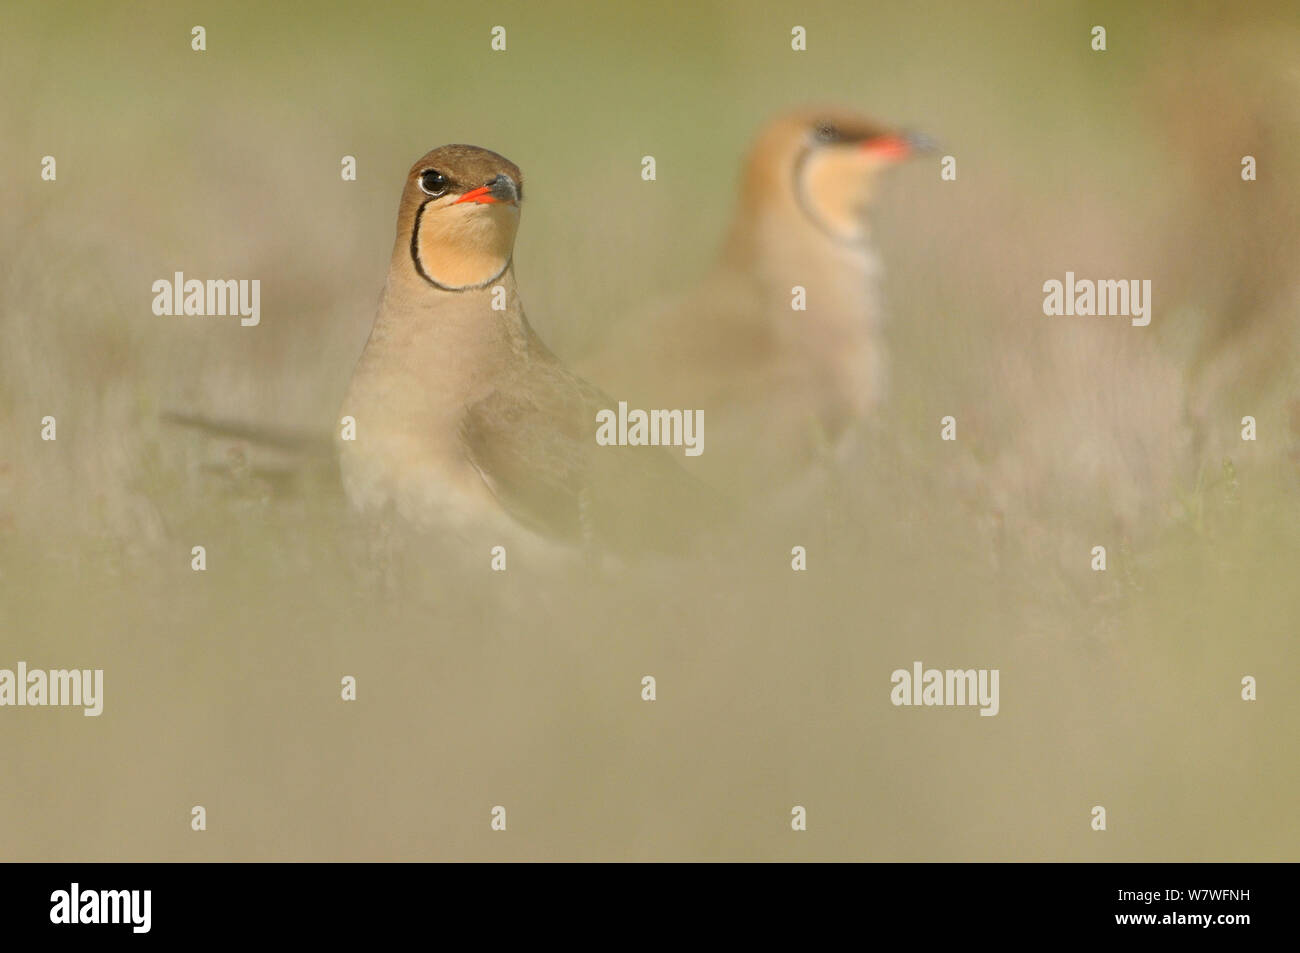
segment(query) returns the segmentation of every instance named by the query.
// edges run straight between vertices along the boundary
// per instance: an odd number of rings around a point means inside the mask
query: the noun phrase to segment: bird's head
[[[790,208],[836,240],[852,242],[866,238],[866,216],[880,173],[915,155],[935,149],[926,137],[881,126],[864,116],[841,108],[803,108],[776,118],[764,126],[748,157],[742,199],[756,208]]]
[[[522,194],[522,174],[516,165],[497,153],[471,145],[446,145],[428,152],[410,168],[402,196],[398,221],[398,252],[409,254],[409,264],[421,278],[442,289],[456,291],[486,286],[497,280],[509,266],[518,227]],[[402,249],[404,237],[410,249]]]

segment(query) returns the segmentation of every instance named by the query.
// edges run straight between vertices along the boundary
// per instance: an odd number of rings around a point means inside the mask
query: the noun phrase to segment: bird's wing
[[[702,516],[716,509],[710,490],[679,467],[666,451],[658,447],[598,446],[595,439],[597,410],[618,406],[614,401],[551,360],[532,363],[514,379],[508,379],[490,395],[468,408],[460,430],[465,451],[503,507],[519,522],[547,536],[574,543],[593,543],[624,552],[646,549],[665,551],[684,548]]]

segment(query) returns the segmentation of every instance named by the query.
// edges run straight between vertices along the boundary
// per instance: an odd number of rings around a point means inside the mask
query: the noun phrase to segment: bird
[[[525,184],[519,167],[505,157],[479,146],[452,144],[429,151],[410,167],[400,198],[395,239],[387,279],[372,330],[356,364],[338,418],[355,424],[351,440],[342,426],[335,435],[342,483],[350,507],[359,514],[395,514],[405,525],[466,535],[484,531],[526,534],[551,544],[597,548],[621,554],[647,550],[678,551],[690,537],[695,518],[705,520],[725,502],[718,493],[684,471],[663,446],[598,446],[596,415],[617,405],[612,398],[567,369],[530,326],[520,300],[512,261]]]
[[[710,417],[711,451],[690,464],[717,481],[733,487],[776,489],[814,464],[841,452],[855,426],[879,404],[886,386],[886,367],[877,284],[880,271],[866,215],[884,170],[935,147],[924,135],[890,129],[850,109],[814,106],[783,113],[762,127],[744,162],[738,200],[720,254],[704,278],[688,293],[656,304],[622,323],[575,364],[584,375],[630,401],[703,408]],[[801,288],[805,310],[796,310]]]

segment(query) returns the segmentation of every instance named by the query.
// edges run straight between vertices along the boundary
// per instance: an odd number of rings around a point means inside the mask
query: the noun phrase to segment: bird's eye
[[[827,143],[839,141],[840,137],[838,130],[831,123],[822,122],[817,125],[814,132],[815,138],[820,142]]]
[[[449,184],[448,179],[440,172],[431,169],[423,172],[420,177],[419,181],[421,189],[426,193],[435,197],[445,194]]]

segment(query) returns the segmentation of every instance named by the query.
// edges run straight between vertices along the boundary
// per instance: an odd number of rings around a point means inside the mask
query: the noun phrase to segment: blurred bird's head
[[[933,150],[933,144],[923,136],[886,128],[859,114],[840,108],[803,108],[774,119],[762,129],[748,157],[742,189],[742,204],[756,210],[798,215],[836,241],[856,242],[866,239],[866,212],[873,198],[879,173],[909,157]]]
[[[410,168],[400,203],[393,267],[413,269],[419,277],[440,289],[456,291],[482,287],[496,281],[509,266],[519,222],[523,175],[515,164],[494,152],[471,145],[446,145],[428,152]]]

